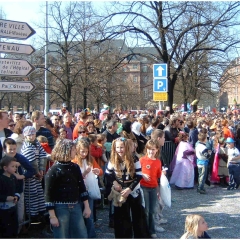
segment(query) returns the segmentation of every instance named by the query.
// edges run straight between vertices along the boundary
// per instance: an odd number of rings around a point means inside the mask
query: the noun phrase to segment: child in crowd
[[[74,158],[73,162],[78,164],[80,167],[82,173],[83,179],[87,179],[89,175],[88,175],[91,170],[95,175],[100,176],[104,175],[102,170],[95,160],[90,154],[90,144],[86,141],[82,139],[80,139],[77,144],[76,149],[77,150],[75,160]],[[93,216],[93,206],[94,200],[93,200],[90,195],[88,199],[91,212],[90,218],[85,219],[85,223],[87,228],[88,236],[88,238],[96,238],[96,234],[94,225]],[[91,192],[91,186],[86,186],[87,190]]]
[[[18,223],[17,210],[16,205],[20,197],[17,180],[13,173],[15,173],[17,168],[16,163],[16,159],[12,157],[8,156],[4,156],[1,160],[1,161],[0,165],[4,172],[0,176],[0,238],[16,238],[18,233]]]
[[[219,150],[218,155],[220,159],[219,158],[218,169],[218,175],[220,179],[220,185],[223,187],[228,186],[227,177],[229,176],[229,172],[227,167],[228,157],[228,150],[225,146],[225,138],[221,138],[219,139],[218,140],[219,146]]]
[[[88,137],[90,141],[90,152],[91,156],[95,159],[99,166],[102,167],[102,156],[103,152],[101,147],[98,144],[97,135],[95,134],[90,134]]]
[[[185,224],[185,232],[181,238],[179,239],[210,239],[210,237],[207,233],[206,230],[208,230],[208,226],[206,222],[202,216],[200,215],[195,214],[191,214],[186,217]]]
[[[106,147],[103,145],[106,143],[107,139],[105,134],[97,134],[97,138],[98,146],[100,146],[102,149],[102,158],[100,164],[99,164],[102,168],[105,173],[105,169],[104,167],[105,163],[107,163],[106,151]]]
[[[67,137],[67,132],[64,128],[60,128],[59,131],[59,138],[62,139],[66,139]]]
[[[149,238],[149,235],[146,223],[146,219],[143,206],[142,205],[142,198],[140,188],[140,180],[142,179],[142,175],[140,162],[137,158],[133,158],[132,150],[130,145],[126,138],[121,137],[114,140],[112,144],[111,157],[106,170],[106,175],[107,181],[113,184],[116,191],[120,192],[123,197],[126,198],[126,202],[120,207],[114,206],[114,224],[115,238],[132,238],[132,230],[133,228],[134,238]]]
[[[32,178],[36,173],[35,169],[32,167],[28,159],[22,155],[18,153],[17,152],[17,145],[16,141],[11,138],[6,138],[3,143],[3,148],[4,152],[7,156],[15,158],[17,162],[16,161],[17,167],[17,172],[15,173],[14,174],[18,181],[20,198],[17,204],[18,218],[19,225],[20,224],[24,221],[24,208],[25,210],[24,201],[24,181],[29,178]],[[18,231],[19,233],[21,229],[21,224]]]
[[[227,190],[231,190],[238,189],[240,182],[240,154],[239,150],[235,147],[235,142],[232,138],[228,137],[226,141],[228,150],[228,161],[229,179],[229,185],[227,189]]]
[[[143,191],[145,203],[145,210],[147,221],[147,225],[148,225],[151,238],[157,238],[155,226],[154,217],[157,201],[160,189],[159,188],[160,179],[162,171],[162,164],[160,160],[159,158],[158,160],[159,154],[160,145],[157,139],[152,139],[147,142],[147,143],[145,147],[146,152],[146,156],[140,158],[140,162],[142,167],[142,171],[143,177],[141,181],[140,180],[141,187]]]
[[[205,182],[207,177],[208,171],[208,165],[210,157],[211,157],[212,151],[207,148],[206,146],[207,138],[207,134],[201,132],[198,134],[198,138],[199,142],[196,146],[195,152],[196,150],[197,164],[199,177],[198,178],[198,186],[197,191],[201,194],[206,194],[206,191],[204,187]]]
[[[37,216],[41,217],[40,215],[44,214],[45,210],[46,210],[44,197],[43,190],[41,183],[46,167],[46,163],[47,155],[41,145],[36,138],[36,129],[32,126],[28,126],[23,129],[23,134],[25,138],[21,151],[21,154],[27,158],[34,169],[35,169],[36,173],[35,177],[30,178],[25,181],[25,189],[24,193],[26,197],[25,198],[26,209],[26,213],[31,215],[31,220],[39,220]]]
[[[91,212],[88,201],[88,194],[85,187],[81,171],[78,165],[70,161],[76,156],[76,149],[75,145],[71,140],[65,139],[58,139],[50,157],[56,162],[48,171],[45,177],[45,197],[46,207],[48,211],[51,225],[53,226],[53,232],[54,238],[73,238],[77,239],[82,238],[87,238],[87,230],[84,223],[84,218],[89,218]],[[84,205],[84,209],[82,212],[80,200]]]
[[[48,143],[48,139],[44,136],[41,135],[37,137],[37,139],[47,154],[47,163],[45,172],[49,171],[48,170],[54,163],[51,159],[51,154],[52,150],[49,145]]]
[[[163,159],[167,159],[166,158],[163,151],[162,152],[162,148],[165,142],[165,134],[163,130],[159,129],[154,129],[151,134],[151,139],[154,139],[158,141],[160,146],[160,151],[159,158],[162,163],[162,174],[165,174],[166,176],[168,168],[164,167],[165,165]],[[163,202],[161,199],[158,199],[158,200],[155,211],[155,230],[158,232],[164,232],[165,230],[164,228],[159,225],[164,224],[168,222],[163,216],[164,203]]]

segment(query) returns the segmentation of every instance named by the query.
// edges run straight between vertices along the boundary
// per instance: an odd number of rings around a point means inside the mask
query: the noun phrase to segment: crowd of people
[[[0,237],[15,237],[23,230],[24,220],[45,222],[50,223],[53,229],[54,238],[96,238],[95,225],[97,211],[96,204],[99,198],[108,198],[109,212],[109,227],[114,228],[115,238],[157,238],[156,233],[165,231],[161,224],[167,223],[167,219],[163,218],[162,210],[164,205],[159,192],[160,178],[164,174],[177,189],[193,189],[197,184],[197,194],[206,194],[205,184],[217,184],[230,190],[238,189],[240,182],[240,116],[235,112],[228,112],[228,114],[195,112],[191,113],[160,111],[156,114],[152,111],[140,111],[136,113],[124,112],[115,108],[111,114],[108,108],[102,109],[101,114],[92,113],[88,108],[73,114],[64,107],[60,114],[44,116],[42,112],[37,110],[26,116],[0,110],[0,149],[1,153],[0,186]],[[183,238],[211,238],[206,234],[207,226],[202,217],[198,215],[186,218],[186,232]],[[203,230],[196,230],[200,223]],[[191,224],[195,224],[193,233]],[[49,218],[46,222],[46,212]]]

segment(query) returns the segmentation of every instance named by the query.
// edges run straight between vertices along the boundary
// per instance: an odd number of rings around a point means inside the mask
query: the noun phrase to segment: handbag
[[[162,174],[160,180],[160,196],[162,200],[166,206],[171,207],[171,188],[167,178],[164,174]]]
[[[101,199],[101,194],[98,183],[98,180],[96,176],[92,171],[92,167],[91,166],[91,171],[86,175],[84,181],[85,181],[85,185],[86,187],[90,198],[94,200]],[[87,169],[87,164],[85,160],[83,164],[84,165],[84,169]]]
[[[101,193],[98,185],[98,181],[95,174],[91,171],[90,171],[87,175],[85,179],[85,183],[88,193],[91,199],[92,198],[94,200],[101,199]]]

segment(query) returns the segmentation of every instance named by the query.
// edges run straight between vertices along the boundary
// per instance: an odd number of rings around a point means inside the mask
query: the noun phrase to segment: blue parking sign
[[[167,92],[168,90],[167,78],[154,78],[153,81],[153,92]]]
[[[167,64],[154,64],[153,67],[153,76],[154,78],[161,77],[167,77]]]

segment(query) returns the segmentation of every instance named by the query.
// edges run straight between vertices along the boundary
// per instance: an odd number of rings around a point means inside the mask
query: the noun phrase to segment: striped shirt
[[[46,167],[46,163],[47,155],[45,151],[41,145],[37,140],[35,145],[30,142],[26,141],[25,140],[21,149],[21,154],[27,158],[36,171],[37,172],[41,171],[41,170],[45,171]]]
[[[117,172],[118,173],[113,164],[109,161],[107,168],[105,173],[109,176],[112,182],[116,180],[122,187],[123,188],[129,188],[132,190],[131,195],[133,195],[135,197],[137,196],[136,193],[137,190],[140,189],[140,181],[142,178],[142,174],[141,165],[139,160],[137,156],[134,156],[134,161],[135,173],[133,177],[131,177],[129,173],[128,173],[125,165],[123,162],[120,166],[122,174],[121,178],[117,176]]]

